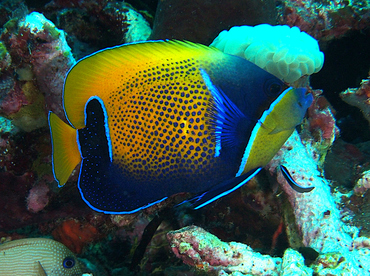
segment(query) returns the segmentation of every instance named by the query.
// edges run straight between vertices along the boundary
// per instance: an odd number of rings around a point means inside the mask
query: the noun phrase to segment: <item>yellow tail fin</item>
[[[54,177],[58,182],[59,186],[63,186],[67,181],[74,168],[82,161],[77,142],[77,130],[62,121],[58,116],[51,112],[49,112],[49,122],[51,133],[52,144],[53,150],[52,156]]]

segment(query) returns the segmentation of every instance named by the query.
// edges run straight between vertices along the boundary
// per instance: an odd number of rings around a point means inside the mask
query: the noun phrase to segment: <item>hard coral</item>
[[[282,262],[281,258],[275,258],[255,252],[250,247],[240,243],[233,242],[227,243],[220,240],[215,236],[196,226],[189,226],[176,231],[172,231],[167,234],[167,238],[175,255],[181,259],[187,264],[208,272],[219,273],[237,271],[247,274],[260,275],[278,275]]]
[[[295,0],[283,0],[279,6],[279,24],[286,24],[290,26],[296,26],[317,39],[328,40],[341,37],[351,30],[361,30],[367,28],[370,15],[370,10],[368,5],[361,3],[363,1],[353,1],[339,0],[335,1]]]
[[[364,116],[369,122],[370,124],[370,75],[367,79],[363,80],[362,81],[360,87],[357,89],[350,88],[340,94],[340,97],[347,103],[354,106],[359,108],[362,112]]]
[[[354,188],[354,193],[357,195],[363,195],[370,187],[370,170],[365,172],[364,172],[361,177],[357,182]]]
[[[59,27],[68,33],[73,51],[78,57],[82,57],[94,51],[107,47],[115,46],[119,44],[147,40],[151,33],[151,29],[148,22],[144,16],[124,1],[111,1],[107,0],[93,1],[65,1],[55,0],[46,5],[43,13],[51,18],[56,18]]]
[[[48,204],[49,200],[48,194],[50,190],[48,186],[44,183],[40,183],[31,188],[27,197],[27,209],[32,212],[36,213],[42,210]]]
[[[57,29],[53,23],[37,12],[34,12],[19,20],[18,24],[8,24],[2,34],[1,38],[9,53],[11,58],[11,63],[2,76],[2,82],[8,85],[0,88],[0,112],[4,115],[14,120],[14,123],[23,130],[30,131],[46,126],[47,122],[47,110],[52,110],[60,116],[64,116],[62,109],[62,93],[64,78],[66,73],[75,61],[66,42],[64,32]]]
[[[314,101],[308,109],[308,128],[310,135],[314,139],[309,139],[319,156],[318,164],[321,166],[324,163],[326,155],[330,148],[333,144],[335,140],[339,135],[339,129],[336,125],[336,121],[334,116],[335,112],[327,100],[322,94],[322,90],[314,90],[313,93],[314,97]]]

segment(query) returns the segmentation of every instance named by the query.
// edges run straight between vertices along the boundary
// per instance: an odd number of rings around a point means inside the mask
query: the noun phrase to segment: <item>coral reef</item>
[[[45,207],[49,202],[48,194],[50,190],[47,184],[43,183],[41,183],[34,186],[30,189],[29,194],[27,197],[27,209],[32,212],[36,213],[40,211],[45,208]]]
[[[290,26],[298,26],[302,31],[306,32],[317,39],[327,40],[326,41],[343,36],[348,32],[354,30],[361,30],[367,28],[370,15],[370,8],[367,1],[347,1],[343,0],[333,1],[325,1],[303,0],[296,1],[292,0],[286,0],[280,2],[278,6],[278,19],[280,24],[286,24]]]
[[[347,103],[354,106],[359,108],[362,112],[367,121],[370,123],[370,75],[367,79],[363,80],[362,81],[360,87],[356,89],[352,88],[349,88],[345,91],[340,94],[340,97]]]
[[[368,67],[361,76],[352,68],[359,67],[358,60],[353,61],[351,52],[356,51],[365,64],[364,52],[335,43],[334,39],[345,37],[368,49],[366,40],[354,40],[353,31],[368,37],[369,27],[369,1],[319,1],[313,0],[255,1],[159,1],[157,13],[146,8],[148,4],[155,6],[157,1],[73,0],[30,1],[16,0],[3,0],[0,4],[0,238],[4,241],[28,237],[53,236],[77,253],[89,272],[95,275],[137,275],[129,269],[135,249],[139,245],[148,224],[164,208],[186,199],[189,195],[179,195],[134,215],[104,215],[95,213],[82,201],[76,186],[76,172],[63,189],[58,189],[52,177],[50,137],[46,114],[51,109],[63,118],[61,94],[65,75],[74,61],[97,50],[128,42],[162,38],[186,39],[209,44],[220,31],[236,25],[274,24],[279,23],[297,27],[319,40],[319,44],[324,53],[331,46],[344,54],[333,53],[333,66],[326,70],[333,78],[322,78],[320,85],[311,90],[308,76],[298,81],[316,96],[313,105],[309,108],[306,121],[298,129],[265,170],[243,187],[220,200],[195,212],[184,210],[166,216],[149,244],[139,265],[140,273],[155,275],[192,275],[205,272],[222,275],[370,275],[369,259],[370,253],[370,211],[369,174],[370,143],[359,136],[367,130],[353,131],[353,141],[338,138],[338,128],[344,123],[336,117],[340,111],[322,83],[334,87],[344,79],[363,80],[357,89],[358,84],[348,85],[334,91],[346,102],[360,109],[365,119],[370,122],[370,80],[366,76]],[[299,194],[292,190],[278,170],[280,164],[286,166],[295,181],[302,186],[316,186],[311,193]],[[311,261],[301,250],[302,246],[318,252]],[[354,67],[340,65],[345,54]],[[344,75],[340,75],[333,67],[343,67]],[[350,124],[359,125],[355,119]]]
[[[351,236],[357,233],[348,233],[348,231],[353,231],[353,229],[347,229],[340,219],[340,213],[330,192],[329,182],[324,178],[320,176],[313,154],[314,150],[307,150],[302,143],[298,134],[295,132],[288,140],[279,152],[270,163],[267,168],[272,174],[276,173],[278,164],[285,164],[296,182],[305,187],[314,186],[315,188],[311,193],[297,193],[291,189],[283,176],[279,172],[277,179],[287,196],[295,215],[295,220],[298,230],[302,237],[302,242],[304,246],[309,246],[321,253],[340,251],[350,247],[352,240]]]
[[[199,269],[208,272],[218,273],[218,275],[226,275],[232,272],[239,272],[244,274],[263,275],[278,275],[278,271],[280,271],[282,262],[281,258],[275,258],[255,252],[249,246],[239,243],[231,242],[229,243],[223,242],[213,235],[207,232],[203,229],[195,226],[189,226],[176,231],[172,231],[167,234],[167,238],[171,244],[171,248],[175,255],[183,260],[186,264],[194,266]]]
[[[42,14],[34,12],[21,19],[15,24],[7,24],[5,29],[2,34],[1,38],[11,58],[11,63],[1,77],[6,80],[7,86],[3,88],[3,94],[0,112],[4,115],[13,120],[13,124],[25,131],[30,131],[47,126],[47,110],[49,109],[63,116],[64,113],[61,108],[62,102],[62,90],[64,78],[66,73],[75,61],[65,38],[65,33],[61,30],[57,29],[53,23],[45,18]]]
[[[294,179],[302,186],[315,186],[314,190],[309,193],[298,193],[292,190],[281,173],[277,173],[277,179],[285,193],[293,211],[294,215],[293,221],[287,221],[287,225],[292,224],[297,226],[296,234],[288,232],[291,244],[298,244],[315,249],[320,255],[311,267],[317,275],[344,275],[340,273],[348,273],[348,275],[366,275],[370,274],[370,268],[367,264],[369,261],[370,239],[363,237],[358,237],[359,230],[355,227],[343,223],[340,212],[330,190],[329,182],[321,176],[317,166],[315,150],[307,143],[305,147],[296,131],[289,139],[273,160],[269,164],[267,168],[272,175],[276,175],[278,164],[286,164]],[[283,269],[279,266],[274,267],[273,272],[269,271],[271,267],[262,261],[265,270],[251,272],[252,265],[238,267],[239,263],[230,256],[243,256],[246,246],[230,252],[230,248],[225,245],[212,235],[196,227],[188,227],[167,234],[171,244],[173,252],[187,264],[194,266],[201,270],[217,272],[219,276],[236,271],[245,274],[250,273],[254,275],[278,275],[279,272],[289,276],[289,272],[285,271],[295,266],[283,264]],[[244,260],[239,262],[245,264],[248,262]],[[311,272],[304,274],[310,276]],[[311,270],[307,267],[306,272]],[[249,257],[249,261],[254,259]]]
[[[69,34],[70,44],[76,57],[81,58],[97,50],[107,47],[111,47],[120,44],[147,40],[151,33],[151,29],[148,21],[152,18],[147,14],[142,14],[124,1],[112,1],[108,0],[90,1],[63,1],[55,0],[47,4],[42,11],[49,18],[54,18],[57,26]]]
[[[288,83],[293,83],[305,75],[310,75],[318,72],[322,68],[324,61],[324,54],[320,51],[318,43],[315,39],[303,32],[297,27],[281,26],[273,26],[266,24],[262,24],[254,26],[239,26],[231,28],[229,31],[223,30],[210,45],[215,47],[228,54],[239,56],[248,60],[265,70]]]
[[[357,180],[356,184],[353,190],[356,195],[361,195],[365,194],[365,193],[370,187],[370,171],[366,171],[362,174],[361,178]]]

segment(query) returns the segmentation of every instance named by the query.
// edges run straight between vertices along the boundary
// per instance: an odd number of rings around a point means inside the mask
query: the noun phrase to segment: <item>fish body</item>
[[[216,49],[188,42],[170,41],[158,41],[119,46],[98,52],[78,62],[67,74],[64,89],[64,108],[69,125],[64,123],[52,112],[49,116],[53,147],[53,167],[56,180],[63,186],[77,164],[81,163],[78,185],[83,199],[93,209],[108,213],[131,213],[159,202],[172,195],[181,192],[190,192],[202,195],[197,197],[197,206],[202,206],[230,192],[244,183],[266,165],[300,122],[312,100],[312,95],[306,95],[304,89],[287,88],[283,82],[250,62],[235,56],[227,55]]]
[[[5,276],[70,276],[75,276],[82,275],[82,271],[79,263],[75,255],[64,245],[54,240],[42,238],[29,238],[27,239],[23,239],[11,241],[0,245],[0,275]]]

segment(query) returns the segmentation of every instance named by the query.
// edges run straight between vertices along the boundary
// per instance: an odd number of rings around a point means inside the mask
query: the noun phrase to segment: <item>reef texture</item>
[[[5,55],[5,61],[9,60],[6,66],[2,66],[3,73],[1,76],[2,81],[7,85],[1,90],[0,109],[0,113],[13,120],[13,124],[25,131],[30,131],[47,126],[47,113],[49,109],[63,117],[64,113],[61,108],[62,104],[62,89],[65,75],[75,61],[66,40],[64,32],[55,27],[53,23],[45,18],[42,14],[35,12],[20,19],[14,24],[9,23],[5,25],[5,29],[0,37],[3,42]]]
[[[364,116],[368,121],[370,124],[370,75],[367,79],[363,80],[362,81],[359,88],[355,89],[356,88],[350,88],[340,94],[340,97],[347,103],[351,105],[359,108],[362,112]]]
[[[128,43],[147,40],[152,31],[148,19],[152,19],[150,15],[146,13],[142,14],[136,10],[130,5],[124,1],[99,0],[97,1],[70,1],[56,0],[48,3],[41,11],[49,18],[55,19],[59,28],[63,29],[70,37],[71,46],[74,54],[77,58],[81,58],[97,50],[107,47],[112,47],[124,43]]]
[[[273,176],[277,176],[277,180],[287,196],[294,214],[294,220],[287,223],[297,225],[297,234],[290,233],[291,237],[298,237],[299,241],[289,241],[292,243],[301,244],[306,247],[310,247],[319,252],[319,256],[310,268],[304,266],[302,261],[300,265],[290,263],[286,254],[293,251],[287,251],[283,259],[275,258],[255,252],[249,246],[236,243],[224,243],[214,236],[197,227],[188,227],[168,233],[167,237],[171,245],[173,252],[187,264],[208,272],[214,272],[218,275],[228,275],[237,272],[241,275],[312,275],[312,270],[318,275],[370,275],[370,239],[363,237],[358,237],[358,229],[345,224],[341,219],[341,213],[330,191],[329,182],[321,176],[317,166],[317,156],[309,144],[305,146],[301,141],[300,137],[296,131],[289,139],[273,160],[269,164],[267,168]],[[305,187],[315,186],[314,190],[309,193],[298,193],[292,189],[280,172],[276,175],[277,167],[283,163],[288,169],[296,182]],[[292,269],[293,266],[304,271],[298,273]],[[296,262],[300,259],[292,258]]]
[[[167,238],[171,245],[172,251],[187,264],[208,272],[216,272],[220,275],[224,275],[222,273],[240,272],[245,274],[262,275],[278,275],[277,273],[281,268],[282,258],[274,258],[267,255],[263,255],[252,250],[249,246],[239,243],[233,242],[227,243],[220,240],[215,236],[196,226],[189,226],[176,231],[172,231],[167,234]]]
[[[290,26],[296,26],[300,28],[300,30],[306,32],[317,39],[328,41],[332,39],[341,37],[349,31],[367,29],[370,16],[370,9],[368,1],[350,1],[344,0],[326,1],[304,0],[285,0],[278,3],[278,18],[279,24],[286,24]]]
[[[188,195],[179,195],[135,214],[121,215],[106,215],[94,212],[83,202],[76,186],[78,167],[63,189],[58,188],[52,174],[50,134],[47,125],[47,114],[50,109],[63,118],[61,94],[65,75],[76,60],[100,49],[128,42],[147,40],[151,34],[151,25],[154,21],[153,38],[170,38],[185,39],[209,44],[221,30],[240,24],[279,23],[299,27],[322,42],[343,36],[351,30],[363,30],[369,27],[369,1],[231,1],[160,1],[155,21],[152,14],[138,10],[123,1],[104,0],[40,1],[3,0],[0,7],[0,239],[7,240],[36,236],[50,236],[68,246],[85,264],[94,275],[131,275],[127,268],[148,224],[164,207],[184,199]],[[338,141],[333,145],[338,135],[334,111],[320,90],[309,91],[315,95],[315,101],[308,111],[308,118],[301,127],[299,135],[295,132],[267,168],[242,188],[195,212],[183,213],[165,217],[144,254],[138,268],[153,275],[194,275],[194,269],[221,275],[314,275],[370,275],[370,230],[369,159],[370,153],[356,145]],[[356,89],[349,89],[342,93],[342,99],[361,109],[369,122],[369,77]],[[303,186],[316,186],[312,193],[300,194],[292,190],[278,169],[279,164],[285,165],[297,183]],[[314,248],[320,256],[308,266],[305,259],[297,250],[303,246]],[[341,169],[340,179],[332,182],[324,178],[332,166],[331,175]],[[171,231],[191,224],[200,226],[217,236],[194,226]],[[151,1],[143,0],[142,5]]]

